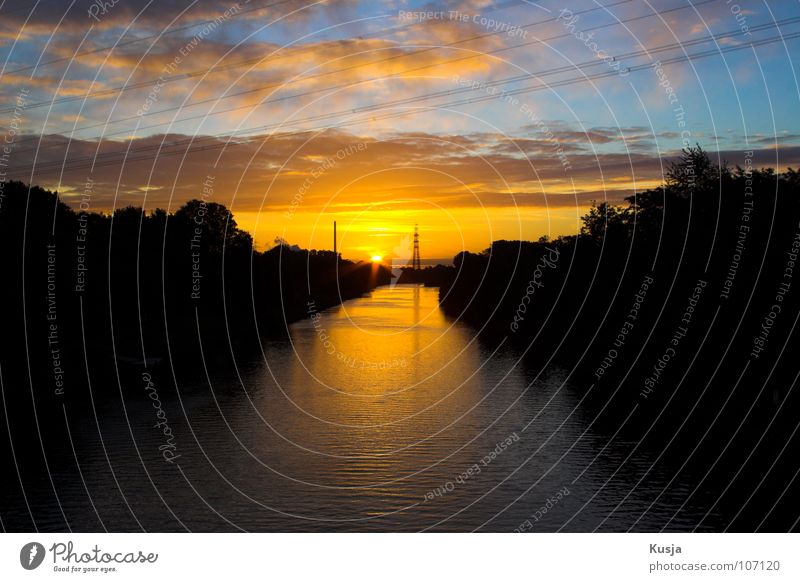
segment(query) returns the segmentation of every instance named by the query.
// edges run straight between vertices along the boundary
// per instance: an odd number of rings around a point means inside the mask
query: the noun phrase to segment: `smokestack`
[[[333,243],[334,243],[333,247],[335,255],[338,259],[337,248],[337,230],[336,221],[334,221],[333,226]]]

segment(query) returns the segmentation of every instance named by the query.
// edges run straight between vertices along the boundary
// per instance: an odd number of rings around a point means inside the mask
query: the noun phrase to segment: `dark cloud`
[[[37,3],[27,0],[17,0],[13,2],[6,2],[0,14],[0,27],[6,35],[21,33],[28,35],[50,33],[57,24],[60,34],[83,33],[92,25],[99,31],[127,27],[131,25],[138,35],[144,32],[160,32],[176,18],[175,26],[184,26],[217,18],[227,10],[238,6],[238,12],[274,18],[308,7],[304,12],[306,17],[324,10],[336,10],[333,6],[319,5],[311,6],[309,2],[301,0],[230,0],[226,2],[215,0],[98,0],[76,0],[74,4],[53,0],[42,0]],[[353,4],[348,0],[342,0],[341,7]],[[105,5],[105,9],[91,7]]]
[[[21,136],[10,157],[9,177],[29,181],[34,160],[33,183],[60,189],[68,201],[72,192],[80,192],[88,176],[95,180],[95,202],[97,209],[123,204],[142,204],[147,193],[147,206],[173,206],[197,195],[200,183],[208,173],[214,173],[222,201],[250,211],[263,203],[283,208],[306,180],[328,160],[337,161],[314,179],[306,200],[323,204],[343,188],[351,204],[370,203],[411,195],[448,206],[513,204],[512,196],[525,205],[566,204],[586,204],[590,200],[620,200],[634,189],[643,190],[661,183],[662,172],[675,157],[675,152],[662,158],[647,152],[593,154],[585,151],[569,152],[569,172],[544,144],[525,145],[536,154],[521,156],[513,139],[485,134],[450,137],[426,133],[396,134],[384,139],[365,137],[342,131],[329,130],[321,132],[285,133],[233,141],[214,136],[158,135],[131,141],[68,140],[62,135]],[[756,150],[752,161],[756,167],[796,167],[800,162],[800,145]],[[710,154],[733,164],[744,164],[744,151],[728,150]]]

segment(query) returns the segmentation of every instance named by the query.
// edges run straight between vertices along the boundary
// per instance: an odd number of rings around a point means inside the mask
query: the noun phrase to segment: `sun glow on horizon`
[[[383,258],[381,255],[374,255],[371,257],[371,261],[377,263],[378,263],[382,262]]]

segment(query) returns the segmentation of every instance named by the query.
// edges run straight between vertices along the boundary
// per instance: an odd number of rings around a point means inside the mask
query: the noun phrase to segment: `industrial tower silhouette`
[[[419,243],[419,238],[418,225],[415,224],[413,243],[413,247],[412,266],[413,270],[417,271],[421,270],[421,265]]]

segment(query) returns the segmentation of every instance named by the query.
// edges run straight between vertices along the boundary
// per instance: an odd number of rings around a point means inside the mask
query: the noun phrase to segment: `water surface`
[[[266,341],[263,355],[237,364],[236,369],[209,369],[198,380],[170,391],[171,377],[165,370],[153,376],[180,458],[166,463],[159,450],[165,438],[153,425],[157,420],[145,390],[139,398],[97,403],[98,422],[92,414],[71,423],[73,444],[53,461],[57,501],[47,480],[26,487],[38,528],[89,530],[108,530],[389,531],[448,530],[512,531],[527,520],[534,531],[556,531],[692,529],[712,503],[698,492],[681,508],[692,488],[684,475],[666,488],[677,468],[652,463],[658,454],[594,431],[592,413],[579,404],[587,387],[569,382],[565,369],[531,369],[523,363],[518,347],[488,348],[476,340],[473,328],[447,319],[438,307],[438,289],[411,286],[381,287],[368,296],[319,313],[311,305],[309,318],[292,325],[290,341]],[[713,514],[703,524],[714,526]]]

